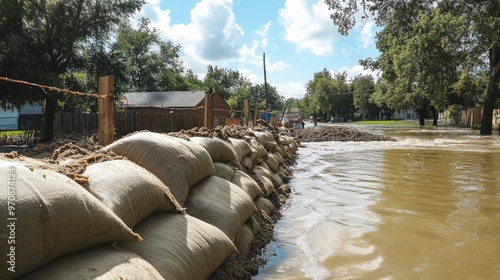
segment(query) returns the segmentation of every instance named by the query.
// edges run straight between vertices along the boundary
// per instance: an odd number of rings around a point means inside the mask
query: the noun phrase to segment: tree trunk
[[[490,70],[488,88],[486,97],[483,109],[481,125],[480,134],[483,135],[492,135],[492,123],[494,106],[497,99],[500,73],[500,48],[498,44],[495,44],[489,51],[490,66]]]
[[[433,107],[431,107],[432,114],[433,118],[433,126],[437,126],[438,124],[437,125],[438,117],[438,111]]]
[[[54,127],[55,117],[57,105],[57,98],[53,96],[47,96],[45,101],[46,101],[45,107],[44,118],[43,140],[44,142],[53,140],[54,134]]]
[[[419,116],[419,124],[422,126],[426,125],[425,124],[425,109],[417,109],[417,112]]]

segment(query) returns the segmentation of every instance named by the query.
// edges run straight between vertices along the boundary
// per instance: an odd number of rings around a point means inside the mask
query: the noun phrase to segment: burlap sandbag
[[[211,158],[207,151],[200,145],[186,140],[152,132],[141,132],[119,140],[107,146],[103,149],[112,151],[119,155],[124,156],[151,172],[161,180],[169,189],[178,202],[182,206],[187,196],[190,187],[200,180],[207,176],[215,173],[213,163]]]
[[[149,215],[154,212],[175,212],[179,213],[183,211],[182,207],[179,205],[166,186],[154,175],[145,169],[130,161],[124,160],[114,160],[95,164],[88,167],[83,175],[88,176],[88,189],[91,193],[102,201],[130,227],[133,228],[136,224]]]
[[[71,255],[60,258],[18,279],[27,280],[33,280],[74,279],[89,280],[98,279],[103,280],[126,279],[137,279],[160,280],[164,279],[155,268],[141,257],[131,252],[108,245],[94,247]]]
[[[230,182],[215,176],[209,176],[191,188],[190,192],[186,201],[185,206],[188,214],[200,219],[215,226],[221,230],[233,241],[237,232],[242,224],[251,216],[255,213],[256,209],[252,199],[247,193],[237,186]]]
[[[270,196],[274,191],[275,193],[275,188],[273,182],[268,178],[260,173],[254,173],[253,177],[254,176],[255,176],[257,181],[261,183],[262,188],[261,188],[264,193],[265,198],[266,197]]]
[[[187,215],[164,213],[157,213],[151,215],[136,226],[135,230],[142,235],[144,239],[143,243],[120,242],[117,246],[135,253],[140,256],[156,268],[159,273],[166,279],[171,280],[186,280],[207,279],[210,274],[232,253],[236,251],[236,249],[231,241],[224,233],[217,228],[194,217]]]
[[[278,169],[279,165],[275,156],[273,153],[269,153],[268,156],[265,161],[267,165],[271,170],[272,172],[276,172]]]
[[[238,251],[238,257],[242,259],[246,259],[248,255],[253,237],[254,237],[249,227],[244,224],[240,227],[240,228],[237,233],[236,238],[234,243]]]
[[[280,176],[277,174],[271,172],[266,168],[260,165],[256,165],[255,167],[254,165],[253,172],[255,172],[257,174],[264,176],[271,180],[271,183],[272,181],[274,187],[278,187],[282,185],[284,183],[283,182]]]
[[[0,192],[0,208],[5,214],[7,226],[3,226],[0,237],[0,242],[4,253],[0,254],[1,279],[9,279],[21,276],[61,256],[73,253],[92,246],[124,240],[142,240],[139,236],[135,234],[109,209],[99,200],[74,181],[63,175],[50,170],[35,169],[31,170],[19,163],[0,161],[0,178],[4,178],[3,188]],[[14,263],[7,262],[15,259],[14,273],[8,270]]]
[[[271,215],[276,208],[272,202],[268,199],[263,197],[259,197],[255,199],[254,202],[257,207],[258,208],[263,210],[269,215]]]
[[[252,132],[260,143],[265,147],[267,145],[268,141],[274,141],[274,138],[272,134],[268,131],[252,131]]]
[[[277,148],[277,143],[274,141],[268,141],[268,142],[265,147],[267,151],[272,152],[275,148],[276,146]]]
[[[243,189],[252,199],[254,199],[258,196],[263,196],[265,195],[261,188],[259,186],[257,182],[250,176],[244,172],[239,170],[235,170],[233,178],[231,182]]]
[[[263,158],[267,157],[268,153],[266,149],[256,140],[255,139],[251,139],[249,145],[255,150],[257,154],[257,157],[262,159]]]
[[[234,164],[235,162],[239,162],[233,149],[230,142],[217,138],[201,137],[191,137],[189,140],[200,145],[205,148],[211,157],[213,162],[230,162]]]
[[[284,159],[282,155],[278,152],[273,152],[275,153],[271,153],[273,154],[275,159],[278,164],[278,166],[282,166],[280,165],[284,164]]]
[[[215,172],[215,176],[222,178],[229,181],[232,181],[235,172],[235,168],[232,164],[228,164],[220,162],[214,162]]]
[[[230,145],[233,150],[235,153],[237,159],[241,164],[242,159],[246,156],[252,154],[252,149],[248,143],[245,140],[233,138],[228,138],[231,143]]]
[[[249,173],[253,169],[254,163],[254,162],[250,156],[245,156],[241,161],[241,165],[243,169],[244,170]]]

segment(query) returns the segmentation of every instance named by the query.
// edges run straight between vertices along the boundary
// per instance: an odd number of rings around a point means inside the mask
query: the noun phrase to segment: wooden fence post
[[[260,104],[256,103],[254,108],[254,112],[253,125],[256,126],[257,122],[256,122],[258,117],[259,109],[259,105]]]
[[[99,98],[98,103],[98,141],[99,145],[106,146],[114,142],[114,105],[113,101],[114,95],[114,76],[99,77],[99,95],[107,96],[104,98]]]
[[[214,94],[213,93],[209,93],[205,95],[204,112],[204,127],[211,129],[213,128],[213,98]]]
[[[244,102],[244,126],[248,126],[249,120],[250,122],[249,117],[249,103],[248,99],[245,99]]]

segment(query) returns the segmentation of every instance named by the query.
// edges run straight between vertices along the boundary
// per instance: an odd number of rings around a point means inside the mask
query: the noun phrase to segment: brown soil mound
[[[336,126],[320,126],[315,128],[310,128],[295,130],[291,133],[301,142],[314,142],[337,141],[397,141],[391,137],[360,131],[352,127]]]

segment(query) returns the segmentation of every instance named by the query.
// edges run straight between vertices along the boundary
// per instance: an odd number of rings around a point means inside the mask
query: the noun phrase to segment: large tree
[[[351,82],[350,86],[353,93],[353,99],[356,112],[361,118],[366,119],[373,119],[378,118],[380,109],[375,102],[372,97],[372,96],[375,91],[375,84],[373,76],[369,75],[362,75],[360,74],[354,78]]]
[[[141,8],[144,0],[75,0],[71,1],[41,0],[3,0],[0,6],[0,36],[5,39],[0,44],[0,76],[5,76],[16,79],[54,86],[64,86],[62,76],[79,67],[83,56],[82,47],[90,40],[103,40],[108,39],[111,33],[118,24],[124,21],[128,21],[130,16]],[[45,120],[44,140],[49,140],[53,138],[53,124],[58,102],[62,95],[54,91],[2,83],[0,87],[1,100],[3,104],[9,103],[18,106],[26,102],[45,102],[44,122]]]
[[[446,0],[442,1],[418,0],[401,1],[397,0],[323,0],[332,10],[331,17],[334,23],[339,26],[339,32],[346,35],[350,29],[355,26],[357,20],[356,16],[360,10],[363,20],[373,15],[378,25],[387,29],[391,21],[397,21],[399,25],[393,25],[400,37],[404,39],[407,35],[406,31],[411,31],[412,25],[419,22],[422,15],[429,15],[431,11],[438,9],[452,17],[452,21],[464,19],[465,29],[460,28],[458,32],[452,29],[446,30],[452,34],[447,34],[448,39],[454,36],[462,43],[461,48],[467,48],[468,57],[461,62],[470,63],[479,59],[485,54],[489,65],[489,78],[486,96],[483,104],[484,108],[480,134],[485,135],[491,134],[493,111],[498,95],[498,86],[500,79],[500,33],[498,32],[500,25],[500,2],[496,0]],[[387,73],[390,75],[399,73],[396,68],[393,73]],[[441,18],[439,22],[450,25]],[[441,41],[447,47],[449,42]],[[457,61],[449,61],[451,65]],[[424,30],[426,26],[419,26]],[[408,57],[409,60],[415,57]],[[453,42],[448,46],[453,46]]]

